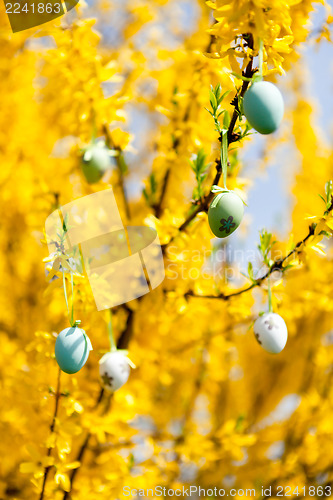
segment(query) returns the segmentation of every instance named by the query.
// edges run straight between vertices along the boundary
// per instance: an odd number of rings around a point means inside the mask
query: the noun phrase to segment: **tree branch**
[[[283,265],[294,253],[299,254],[301,250],[302,245],[304,245],[310,237],[314,235],[315,229],[315,225],[309,226],[309,231],[305,238],[300,241],[296,244],[294,249],[289,252],[286,256],[281,259],[276,260],[264,275],[249,286],[245,288],[236,291],[229,294],[222,293],[218,295],[200,295],[196,294],[192,291],[187,292],[184,296],[190,296],[200,298],[217,299],[221,299],[226,301],[233,297],[241,295],[257,287],[261,286],[264,281],[275,271],[284,271]],[[333,208],[333,201],[330,209],[327,211],[331,211]]]
[[[171,171],[171,167],[169,166],[165,174],[163,181],[160,198],[157,204],[156,204],[152,207],[155,211],[155,215],[158,219],[159,218],[162,212],[162,208],[164,199],[167,191],[168,182],[170,177]],[[191,104],[190,102],[188,106],[187,106],[183,121],[185,124],[188,120],[190,115]],[[176,153],[180,143],[180,137],[178,137],[174,139],[173,140],[172,148]]]
[[[55,396],[55,405],[54,412],[52,420],[50,427],[50,434],[53,434],[56,420],[58,413],[59,405],[59,401],[61,396],[60,387],[60,382],[61,372],[60,368],[58,369],[57,386]],[[47,479],[49,472],[52,467],[53,466],[47,466],[49,467],[45,467],[43,479],[42,488],[40,496],[40,500],[43,500],[44,496]],[[47,451],[47,457],[50,457],[52,452],[52,448],[50,446]]]
[[[174,240],[178,233],[184,231],[190,223],[200,212],[207,211],[210,203],[215,195],[211,191],[204,197],[191,213],[179,227],[177,234],[170,239],[168,243],[162,245],[163,250]],[[227,139],[228,137],[228,145],[237,141],[238,137],[234,134],[234,130],[239,114],[237,108],[238,104],[235,104],[235,108],[228,128]],[[212,186],[218,184],[221,178],[222,170],[220,158],[215,160],[216,166],[216,175],[212,184]],[[250,79],[256,71],[252,69],[253,57],[250,57],[250,60],[246,68],[242,75]],[[239,96],[243,97],[248,87],[249,83],[248,81],[243,81],[242,87]],[[249,35],[248,45],[250,49],[253,49],[253,38],[251,34]]]

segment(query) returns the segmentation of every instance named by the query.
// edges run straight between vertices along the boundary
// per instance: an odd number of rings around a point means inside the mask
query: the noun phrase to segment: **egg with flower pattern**
[[[215,236],[222,238],[226,237],[233,233],[239,226],[242,220],[244,212],[244,204],[240,197],[235,193],[231,191],[227,191],[218,194],[213,200],[209,208],[208,215],[208,219],[210,227]]]

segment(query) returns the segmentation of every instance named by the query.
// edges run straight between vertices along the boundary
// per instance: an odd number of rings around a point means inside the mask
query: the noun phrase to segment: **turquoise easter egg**
[[[76,326],[74,327],[66,328],[60,332],[56,340],[55,347],[55,356],[58,364],[62,371],[66,373],[71,374],[78,372],[83,367],[87,360],[89,355],[89,351],[93,349],[89,338],[86,334],[84,330]]]
[[[82,158],[82,171],[88,183],[92,184],[98,182],[103,176],[106,171],[110,166],[110,157],[108,149],[104,146],[93,144],[86,149],[84,154]]]
[[[208,211],[208,219],[210,227],[215,236],[222,238],[226,237],[233,233],[239,226],[242,220],[244,212],[244,204],[240,197],[235,193],[231,191],[227,191],[219,194],[213,199]]]
[[[284,112],[284,105],[283,98],[278,88],[273,83],[264,81],[253,82],[250,88],[246,92],[243,101],[243,107],[244,113],[251,126],[261,134],[269,134],[277,130],[282,120]]]

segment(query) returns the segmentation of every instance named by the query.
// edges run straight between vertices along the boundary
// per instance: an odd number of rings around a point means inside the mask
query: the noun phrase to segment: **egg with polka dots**
[[[123,352],[119,351],[113,351],[115,352],[110,352],[104,355],[99,362],[99,371],[103,387],[107,390],[113,392],[117,390],[123,386],[127,381],[129,377],[130,373],[130,368],[128,360],[126,356]]]
[[[254,323],[254,333],[258,343],[268,352],[274,354],[280,353],[284,348],[287,342],[288,336],[287,326],[283,318],[276,313],[268,312],[260,316]]]

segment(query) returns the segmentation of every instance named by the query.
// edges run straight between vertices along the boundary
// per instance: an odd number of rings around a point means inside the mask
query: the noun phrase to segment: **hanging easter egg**
[[[282,317],[276,313],[268,312],[260,316],[254,323],[254,333],[258,342],[267,352],[275,354],[282,351],[287,343],[288,333],[286,324]]]
[[[269,134],[277,130],[282,120],[284,112],[284,105],[283,98],[278,88],[273,83],[264,81],[257,81],[259,82],[254,82],[246,92],[243,99],[243,108],[245,116],[253,128],[262,134]]]
[[[215,236],[222,238],[226,237],[233,233],[239,226],[242,220],[244,212],[244,204],[240,197],[235,193],[231,191],[227,191],[218,194],[211,203],[208,212],[208,219],[210,227]]]
[[[56,340],[55,349],[55,356],[58,364],[62,371],[66,373],[71,374],[78,372],[83,367],[87,360],[89,355],[89,351],[93,349],[89,338],[86,334],[85,331],[77,326],[64,329],[60,332]]]
[[[114,351],[108,353],[103,356],[99,362],[100,366],[99,367],[100,377],[101,377],[104,388],[108,390],[113,392],[117,390],[124,385],[127,381],[129,377],[130,372],[130,368],[129,361],[124,352],[120,351]]]
[[[105,147],[104,143],[97,143],[91,145],[87,147],[83,155],[81,165],[83,173],[88,183],[92,184],[98,182],[103,176],[106,171],[110,166],[110,155],[109,150]]]

